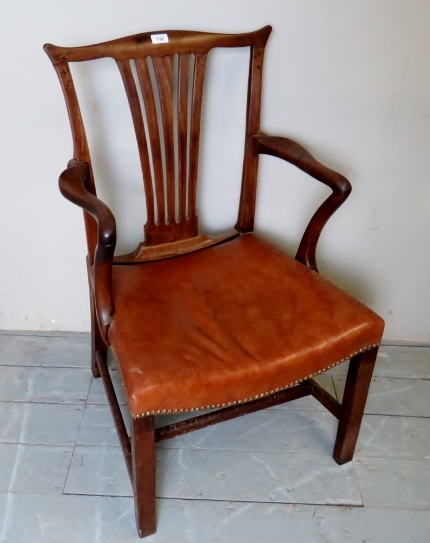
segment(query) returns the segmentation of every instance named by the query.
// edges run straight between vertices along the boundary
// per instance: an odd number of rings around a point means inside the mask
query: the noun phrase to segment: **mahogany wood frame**
[[[137,529],[140,537],[154,533],[156,528],[155,499],[155,443],[262,409],[311,394],[340,421],[333,456],[338,464],[352,460],[378,348],[374,347],[351,358],[343,402],[339,402],[324,390],[312,379],[305,379],[298,385],[256,400],[229,407],[156,429],[154,415],[133,419],[129,437],[117,400],[107,366],[108,331],[115,312],[112,293],[112,266],[136,263],[191,252],[253,230],[259,154],[269,154],[289,162],[332,189],[332,193],[313,215],[300,243],[295,259],[317,272],[316,246],[323,227],[332,214],[347,198],[352,187],[344,177],[320,164],[299,144],[283,137],[271,137],[260,132],[260,106],[264,49],[272,27],[247,34],[230,35],[180,31],[159,31],[169,35],[169,44],[152,45],[150,32],[87,47],[62,48],[48,44],[44,47],[58,74],[66,100],[74,143],[74,155],[59,180],[61,193],[84,210],[88,250],[87,264],[90,290],[92,325],[92,370],[94,376],[102,378],[134,491]],[[132,254],[115,257],[116,228],[115,219],[106,205],[97,198],[87,140],[77,97],[69,68],[69,62],[84,61],[111,56],[117,62],[130,104],[142,167],[148,210],[148,222],[145,227],[146,239]],[[208,52],[214,47],[245,47],[250,47],[250,60],[242,185],[238,217],[235,228],[216,239],[199,234],[195,200],[199,132],[204,70]],[[158,132],[151,132],[147,142],[135,81],[131,72],[130,60],[135,59],[138,75],[148,108],[146,112],[147,119],[157,126],[156,112],[149,86],[148,57],[152,58],[152,68],[157,79],[165,132],[171,133],[173,114],[169,105],[172,97],[172,75],[176,69],[178,76],[178,153],[179,201],[177,205],[179,222],[172,223],[176,205],[172,197],[173,177],[167,173],[166,186],[170,191],[168,195],[163,194],[161,151],[157,142]],[[192,106],[191,119],[185,116],[186,88],[192,69],[194,74],[191,100]],[[166,140],[165,162],[170,173],[175,159],[171,141]],[[152,174],[147,152],[152,145],[154,184],[150,182]],[[186,169],[189,176],[187,189],[182,181]],[[172,59],[175,54],[180,55],[176,68]],[[160,220],[155,221],[155,208]]]

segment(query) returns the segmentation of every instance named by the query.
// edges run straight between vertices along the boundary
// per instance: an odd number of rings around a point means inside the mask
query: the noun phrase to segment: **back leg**
[[[378,349],[377,347],[356,355],[350,360],[339,423],[333,457],[338,464],[343,464],[352,460],[356,445],[363,415],[373,371],[377,355]]]

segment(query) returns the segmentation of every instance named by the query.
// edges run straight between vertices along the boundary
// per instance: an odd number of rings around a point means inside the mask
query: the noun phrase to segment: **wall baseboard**
[[[63,331],[57,331],[35,330],[0,330],[0,335],[13,336],[25,336],[48,337],[90,337],[90,332]]]

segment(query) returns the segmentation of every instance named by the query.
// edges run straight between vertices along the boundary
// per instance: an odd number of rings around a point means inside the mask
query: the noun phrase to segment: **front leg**
[[[156,468],[155,463],[155,416],[145,416],[137,419],[132,419],[131,428],[132,475],[133,486],[135,505],[136,523],[139,537],[144,537],[155,533],[156,529],[156,503],[155,472]]]
[[[372,375],[378,351],[378,346],[357,355],[350,360],[342,405],[341,413],[333,455],[334,460],[339,464],[343,464],[352,460],[354,453],[358,437]]]

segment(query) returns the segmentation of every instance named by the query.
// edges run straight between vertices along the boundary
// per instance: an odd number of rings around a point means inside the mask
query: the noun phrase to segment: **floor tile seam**
[[[91,374],[91,369],[86,366],[63,366],[65,365],[58,366],[38,364],[1,364],[0,362],[0,367],[5,368],[20,368],[37,369],[41,369],[41,368],[50,370],[55,369],[66,369],[70,370],[70,369],[79,371]]]
[[[310,502],[285,502],[276,500],[270,501],[265,501],[257,500],[253,501],[249,500],[227,499],[196,498],[190,497],[189,498],[183,497],[157,497],[158,500],[167,500],[208,502],[235,503],[252,503],[264,505],[293,505],[308,506],[312,508],[316,507],[333,508],[346,508],[361,509],[365,506],[358,504],[326,504]]]
[[[426,506],[421,506],[417,505],[416,507],[408,506],[410,507],[400,507],[395,505],[391,506],[387,504],[383,505],[379,505],[368,503],[370,504],[363,503],[363,507],[367,509],[378,509],[391,510],[414,511],[419,511],[426,512],[429,516],[429,526],[430,524],[430,504]]]
[[[74,446],[73,444],[69,443],[57,443],[59,442],[53,443],[31,442],[9,441],[2,441],[0,438],[0,445],[4,444],[23,445],[37,446],[56,447],[69,447],[73,448]]]
[[[390,380],[407,381],[405,380],[414,381],[430,381],[430,377],[421,376],[417,377],[405,376],[406,377],[401,376],[385,375],[386,376],[378,375],[373,375],[371,380],[375,379],[382,380],[382,379],[386,380]]]
[[[105,449],[112,449],[110,448],[117,449],[121,449],[121,445],[119,443],[117,444],[97,443],[83,443],[77,442],[74,448],[79,447],[99,447]]]
[[[430,348],[430,343],[420,342],[413,343],[403,342],[400,340],[388,340],[384,341],[384,339],[381,343],[381,348],[388,347],[392,347],[413,348],[418,348],[418,349],[422,348],[426,349]]]
[[[27,338],[35,337],[52,338],[58,337],[59,338],[68,338],[72,339],[85,338],[90,338],[91,332],[60,331],[26,330],[0,330],[0,336],[9,336]]]
[[[327,457],[333,460],[333,466],[340,466],[335,462],[331,453],[326,453],[315,451],[280,451],[249,449],[220,449],[208,448],[178,447],[164,447],[156,446],[156,450],[195,450],[202,451],[225,452],[250,453],[260,453],[293,455]],[[379,459],[383,460],[426,461],[430,461],[430,453],[428,457],[416,457],[394,456],[368,456],[359,453],[355,453],[354,458],[351,462],[355,462],[357,460],[370,460]]]
[[[426,419],[430,418],[430,412],[429,415],[415,414],[398,413],[394,413],[380,412],[381,413],[373,412],[366,412],[365,411],[364,416],[373,416],[388,417],[409,418],[415,418]]]
[[[339,397],[338,392],[335,385],[333,375],[329,375],[329,376],[331,379],[332,387],[334,391],[334,397],[341,405],[341,401]]]
[[[12,403],[21,404],[44,405],[68,405],[81,406],[85,407],[86,404],[84,399],[76,401],[63,401],[59,402],[47,401],[43,401],[39,400],[35,401],[26,399],[20,400],[19,399],[9,400],[0,398],[0,404],[3,403],[14,404]]]
[[[156,496],[157,500],[167,500],[190,501],[213,502],[236,503],[252,503],[264,505],[294,505],[325,508],[348,509],[369,509],[386,510],[390,511],[394,510],[403,511],[420,511],[428,513],[430,508],[426,507],[403,507],[375,505],[345,504],[338,503],[334,504],[329,503],[299,502],[264,501],[236,500],[203,498],[167,497],[160,497]],[[111,496],[114,497],[119,497],[123,498],[128,496]]]
[[[9,441],[0,441],[0,445],[20,445],[26,447],[39,447],[58,448],[73,449],[74,447],[73,445],[55,444],[33,443]]]
[[[184,497],[161,497],[157,496],[157,501],[197,502],[210,503],[214,502],[232,504],[251,503],[264,506],[271,505],[299,505],[302,507],[330,509],[359,510],[400,511],[421,512],[429,514],[429,507],[402,507],[382,505],[366,505],[307,503],[291,502],[290,503],[275,501],[255,501],[232,499],[220,499]],[[4,490],[0,490],[0,495],[6,496],[9,494],[26,496],[31,495],[44,497],[47,496],[55,496],[74,497],[82,499],[102,498],[103,499],[133,500],[133,495],[84,494],[68,493],[58,494],[26,491],[20,490],[14,491]]]
[[[78,429],[76,435],[76,437],[68,468],[66,477],[65,478],[61,494],[64,494],[68,479],[70,472],[71,467],[77,445],[77,443],[82,425],[85,412],[86,408],[88,404],[88,398],[94,378],[93,374],[90,380],[88,389],[84,405],[82,411]]]
[[[87,404],[85,405],[92,406],[102,406],[109,407],[109,404],[107,403],[96,403],[93,401],[87,401]],[[119,406],[122,407],[127,407],[127,404],[125,403],[120,403],[119,401]]]
[[[374,460],[381,460],[388,461],[393,460],[397,461],[402,460],[400,461],[418,462],[422,462],[429,463],[429,468],[430,466],[430,456],[426,458],[415,458],[393,457],[360,457],[362,456],[355,458],[351,461],[356,464],[359,465],[363,465],[362,461],[367,460],[369,461]]]
[[[217,452],[253,453],[295,455],[308,456],[324,456],[332,458],[332,454],[323,453],[315,451],[285,451],[273,450],[251,449],[231,449],[184,447],[164,447],[156,445],[156,451],[167,450],[181,450]],[[121,450],[121,445],[90,443],[92,444],[75,442],[77,444],[55,443],[40,443],[34,442],[4,441],[0,440],[0,445],[21,445],[25,447],[39,447],[65,449],[70,449],[73,455],[76,448],[99,448]],[[421,461],[426,461],[430,462],[430,455],[427,457],[419,456],[415,457],[396,455],[380,455],[376,454],[372,455],[363,453],[356,453],[353,460],[353,465],[361,465],[361,461],[384,460]]]
[[[35,491],[31,490],[22,490],[24,489],[15,490],[13,489],[5,491],[0,491],[1,494],[11,494],[15,495],[20,494],[28,495],[51,496],[56,496],[56,497],[64,495],[61,491],[59,487],[58,490],[49,492],[50,491],[44,491],[40,489]],[[0,540],[0,543],[4,542]]]
[[[324,456],[333,460],[334,466],[338,465],[333,459],[332,453],[317,452],[311,451],[272,451],[268,450],[246,449],[221,449],[207,448],[185,447],[162,447],[158,445],[156,447],[157,450],[177,450],[175,451],[184,450],[200,451],[221,452],[231,452],[243,454],[244,453],[256,453],[284,455],[316,456],[320,457]]]
[[[281,454],[308,455],[326,456],[327,457],[332,458],[332,453],[327,453],[315,451],[282,451],[276,450],[276,451],[256,449],[236,449],[214,448],[192,447],[168,447],[157,444],[155,446],[156,450],[174,450],[178,451],[180,450],[220,452],[249,453],[258,453]],[[121,450],[121,444],[92,443],[90,444],[76,443],[75,447],[79,447],[111,449]],[[336,465],[335,461],[332,462]]]
[[[416,457],[385,455],[386,456],[372,455],[368,455],[360,453],[356,453],[352,462],[356,465],[362,465],[360,461],[381,460],[391,460],[414,461],[430,461],[430,455],[427,457]]]
[[[69,463],[66,476],[64,479],[63,488],[62,486],[61,493],[59,494],[63,495],[65,494],[65,490],[70,472],[71,467],[73,459],[75,452],[76,446],[77,445],[73,446],[72,454],[71,454]]]
[[[361,503],[363,504],[363,507],[369,507],[369,506],[364,499],[363,496],[362,486],[360,482],[360,478],[359,478],[357,473],[355,470],[355,458],[353,458],[352,461],[351,460],[353,466],[356,477],[358,491],[360,495],[361,499]]]
[[[362,504],[347,503],[325,504],[313,502],[297,501],[264,500],[260,499],[244,499],[212,498],[165,496],[156,495],[156,500],[174,500],[183,501],[206,502],[237,503],[249,503],[267,505],[286,505],[317,506],[347,507],[362,508]],[[133,494],[114,494],[116,495],[97,493],[86,493],[66,492],[61,495],[68,496],[102,497],[117,498],[133,498]],[[27,492],[27,494],[31,494],[31,492]]]
[[[79,369],[84,370],[84,369],[88,371],[88,368],[87,368],[83,366],[53,365],[33,364],[17,364],[15,363],[11,364],[1,363],[0,361],[0,367],[5,367],[34,368],[38,368],[61,369]]]
[[[375,416],[386,417],[411,418],[415,418],[430,419],[430,414],[426,415],[404,414],[380,412],[381,413],[373,412],[365,412],[363,416]],[[270,410],[277,411],[285,411],[297,413],[318,414],[330,414],[333,416],[330,411],[326,410],[294,409],[285,409],[278,407],[271,407]],[[96,405],[101,405],[100,403]]]
[[[374,372],[372,376],[372,380],[375,379],[389,379],[419,381],[421,380],[426,381],[430,380],[430,377],[426,376],[408,376],[388,375],[384,375]],[[346,379],[347,373],[339,372],[329,372],[331,373],[322,374],[329,376],[339,378]]]
[[[410,415],[386,413],[368,413],[364,412],[364,417],[380,417],[401,418],[407,418],[424,419],[428,419],[430,418],[430,414],[428,415]]]
[[[365,504],[364,503],[363,495],[361,487],[359,483],[358,475],[355,468],[355,464],[354,462],[355,458],[354,457],[350,463],[352,472],[353,472],[355,479],[356,486],[358,490],[358,492],[361,502],[362,507],[364,507]]]
[[[54,406],[63,405],[73,405],[78,406],[83,408],[86,406],[82,403],[56,402],[40,401],[18,400],[4,400],[0,398],[0,405],[4,403],[11,404],[15,403],[20,405],[24,404],[35,405],[35,404],[40,405],[40,404],[45,405],[56,405]]]

